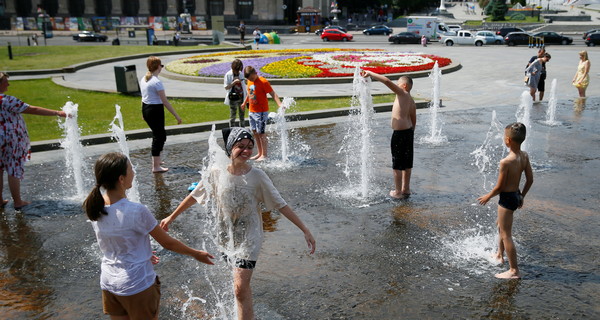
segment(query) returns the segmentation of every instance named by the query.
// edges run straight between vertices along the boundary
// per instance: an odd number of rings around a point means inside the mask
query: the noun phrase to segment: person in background
[[[235,59],[231,65],[231,69],[224,75],[224,87],[227,93],[225,97],[224,104],[229,105],[230,109],[230,127],[235,127],[236,114],[239,114],[239,126],[244,128],[244,115],[245,111],[242,107],[242,103],[246,96],[246,88],[244,75],[242,71],[243,67],[243,63],[239,59]]]
[[[581,98],[585,98],[585,92],[589,84],[589,72],[591,64],[589,60],[587,51],[583,50],[583,51],[579,52],[580,60],[578,64],[577,71],[572,81],[573,85],[578,89],[579,97]]]
[[[150,56],[147,60],[147,65],[148,71],[144,77],[139,81],[142,98],[142,114],[144,119],[152,131],[152,147],[151,151],[152,157],[152,173],[162,173],[168,171],[168,168],[162,167],[162,163],[160,155],[162,151],[167,138],[165,127],[165,122],[164,107],[177,119],[177,124],[181,124],[182,120],[167,99],[163,84],[158,78],[159,73],[161,72],[164,66],[159,58],[155,56]]]
[[[22,117],[21,113],[45,116],[53,116],[66,117],[65,111],[53,110],[30,105],[17,98],[3,94],[8,90],[9,84],[9,75],[0,71],[0,102],[1,106],[0,113],[0,147],[1,151],[0,160],[0,207],[3,207],[9,202],[2,197],[4,172],[6,171],[8,176],[8,184],[13,201],[13,205],[16,210],[19,210],[30,203],[21,198],[20,183],[24,176],[25,162],[30,158],[30,142],[24,118]]]

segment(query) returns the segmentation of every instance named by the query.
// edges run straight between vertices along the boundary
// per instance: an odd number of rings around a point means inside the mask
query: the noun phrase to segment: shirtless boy
[[[395,93],[396,97],[393,105],[391,119],[391,126],[393,130],[391,145],[395,189],[390,191],[390,196],[397,199],[405,199],[409,197],[411,193],[410,186],[411,171],[413,166],[414,134],[416,123],[416,105],[410,94],[413,84],[412,78],[405,76],[400,77],[397,83],[395,83],[386,77],[382,75],[369,71],[362,71],[363,77],[370,77],[383,83]]]
[[[499,195],[497,223],[500,237],[499,236],[498,251],[494,257],[498,263],[504,263],[504,259],[503,255],[505,250],[508,258],[510,269],[505,272],[494,275],[502,279],[519,279],[520,275],[517,263],[517,253],[512,238],[513,211],[523,206],[523,200],[530,188],[533,182],[533,174],[529,159],[528,154],[520,149],[522,143],[526,137],[526,126],[519,122],[508,125],[505,129],[504,141],[506,146],[510,148],[509,155],[500,161],[498,180],[496,186],[487,194],[478,198],[478,202],[482,205],[486,204],[492,197]],[[519,190],[521,176],[524,171],[526,180],[522,191]]]

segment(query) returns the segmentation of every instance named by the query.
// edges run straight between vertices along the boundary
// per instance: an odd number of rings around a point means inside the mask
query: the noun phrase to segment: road
[[[356,45],[381,48],[381,46],[387,46],[392,44],[387,41],[388,37],[383,35],[377,35],[367,36],[360,33],[354,33],[354,40],[346,43],[333,41],[327,42],[322,41],[319,36],[312,34],[288,34],[280,35],[282,42],[287,45],[297,46],[298,45],[306,45],[319,47],[352,47]],[[55,46],[53,45],[101,46],[110,45],[114,37],[109,37],[109,40],[105,42],[78,42],[73,40],[71,36],[56,36],[46,40],[46,45]],[[12,46],[28,46],[27,37],[23,35],[18,36],[0,36],[0,46],[6,46],[10,42]],[[121,37],[121,44],[126,45],[145,44],[145,37],[139,35],[135,38]],[[573,45],[585,47],[585,44],[580,34],[572,35],[574,40]],[[227,36],[224,40],[238,43],[238,36]],[[195,38],[211,41],[211,36],[195,36]],[[44,39],[39,36],[38,41],[39,45],[44,45]],[[169,36],[160,36],[159,40],[170,40]],[[432,43],[433,46],[440,45],[436,43]],[[394,46],[406,46],[404,45],[392,45]]]

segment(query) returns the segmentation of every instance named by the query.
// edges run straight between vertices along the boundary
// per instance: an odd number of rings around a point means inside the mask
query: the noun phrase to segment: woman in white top
[[[311,254],[315,252],[315,240],[307,227],[280,195],[267,175],[260,169],[251,167],[248,162],[253,152],[254,140],[250,131],[245,128],[236,127],[223,129],[223,136],[225,143],[225,151],[231,160],[226,169],[213,169],[179,205],[171,215],[161,221],[160,225],[167,231],[170,224],[177,216],[197,202],[204,202],[207,194],[205,187],[210,186],[211,191],[210,195],[217,204],[218,234],[218,245],[223,256],[233,268],[234,280],[234,293],[236,298],[238,319],[254,319],[251,287],[250,282],[262,244],[263,238],[261,211],[261,204],[264,204],[267,210],[277,210],[287,218],[302,231]]]
[[[178,124],[182,124],[182,120],[167,99],[162,82],[158,79],[158,75],[164,66],[161,64],[161,60],[155,56],[150,56],[147,60],[148,73],[140,80],[140,88],[142,96],[142,114],[144,119],[152,131],[153,136],[151,153],[152,155],[152,171],[155,173],[162,173],[169,170],[161,166],[162,164],[160,154],[163,149],[166,139],[164,107],[176,118]]]
[[[95,232],[100,249],[103,253],[100,282],[102,293],[104,313],[110,315],[112,319],[157,319],[160,299],[160,283],[152,265],[158,263],[158,258],[153,255],[149,235],[166,249],[190,256],[201,262],[212,265],[213,256],[204,251],[193,249],[171,237],[159,226],[157,221],[145,205],[127,200],[125,191],[131,187],[134,176],[134,172],[128,158],[121,153],[109,153],[101,156],[96,162],[94,168],[96,180],[96,185],[86,199],[83,206]],[[106,189],[102,195],[101,188]]]
[[[244,128],[244,109],[241,107],[246,95],[246,88],[244,75],[242,71],[243,67],[243,63],[239,59],[235,59],[231,65],[231,69],[224,75],[224,87],[227,93],[225,97],[224,104],[229,105],[230,109],[230,127],[235,127],[236,113],[239,115],[239,126]]]

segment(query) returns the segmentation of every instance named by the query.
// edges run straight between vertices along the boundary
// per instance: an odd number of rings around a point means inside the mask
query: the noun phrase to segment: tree
[[[504,0],[493,0],[492,8],[491,12],[493,21],[504,21],[505,19],[505,15],[508,9],[508,7],[505,2]]]

